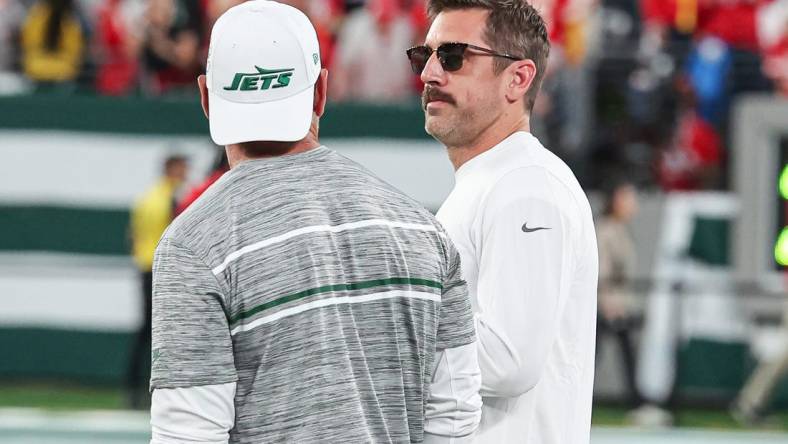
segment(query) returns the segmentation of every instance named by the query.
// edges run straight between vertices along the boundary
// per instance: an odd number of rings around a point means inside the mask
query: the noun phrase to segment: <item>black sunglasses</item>
[[[420,75],[424,69],[433,52],[437,52],[438,59],[443,69],[450,72],[459,70],[462,66],[466,50],[469,48],[484,53],[478,55],[486,55],[505,58],[513,60],[523,60],[522,58],[516,57],[506,54],[502,54],[489,49],[465,43],[453,42],[449,43],[444,43],[438,46],[437,50],[434,50],[428,46],[424,45],[412,47],[406,51],[412,69],[415,74]]]

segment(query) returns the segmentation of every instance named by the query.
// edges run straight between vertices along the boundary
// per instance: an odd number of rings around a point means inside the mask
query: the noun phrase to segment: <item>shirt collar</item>
[[[311,149],[293,154],[287,154],[269,157],[246,159],[237,164],[231,171],[239,171],[252,168],[262,167],[266,167],[271,165],[286,164],[299,161],[304,161],[310,159],[318,159],[322,156],[330,152],[328,148],[323,145],[321,145]]]
[[[517,147],[523,148],[526,145],[531,143],[535,139],[533,135],[525,131],[518,131],[513,133],[491,148],[475,156],[467,161],[456,170],[455,175],[455,179],[457,182],[471,175],[475,172],[499,164],[501,159],[505,157],[508,152]]]

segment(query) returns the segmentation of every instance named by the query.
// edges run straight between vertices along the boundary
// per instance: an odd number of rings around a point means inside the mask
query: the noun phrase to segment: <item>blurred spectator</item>
[[[666,46],[672,31],[692,36],[691,47],[677,94],[693,98],[692,106],[683,101],[676,127],[675,146],[663,155],[659,167],[661,185],[667,189],[685,189],[714,188],[724,184],[723,164],[725,157],[726,127],[732,95],[744,92],[765,90],[771,87],[758,71],[741,73],[741,61],[764,60],[763,72],[774,80],[779,89],[781,77],[780,61],[785,54],[779,47],[788,34],[788,0],[711,0],[692,2],[676,0],[640,0],[645,25],[641,47],[659,51]]]
[[[15,52],[20,24],[24,18],[24,9],[18,0],[0,0],[0,72],[7,72],[11,71],[16,63],[17,54]]]
[[[201,70],[200,46],[201,42],[202,16],[198,0],[148,0],[147,20],[143,53],[146,70],[145,89],[152,94],[159,94],[184,87],[191,91],[195,81]]]
[[[666,0],[641,0],[641,9],[646,26],[645,35],[663,40],[667,37],[670,29],[674,29],[683,34],[690,34],[698,37],[713,36],[723,40],[726,44],[744,49],[757,50],[759,46],[758,41],[756,19],[756,13],[759,8],[769,4],[774,0],[702,0],[698,1]]]
[[[672,141],[660,155],[658,165],[658,181],[664,190],[692,190],[714,188],[720,180],[721,161],[723,154],[722,140],[715,127],[696,110],[692,87],[685,83],[679,82],[678,92],[680,97],[678,118],[673,131]]]
[[[592,86],[593,58],[589,58],[589,29],[592,25],[598,5],[596,0],[532,0],[546,20],[551,45],[551,52],[541,91],[534,108],[535,131],[543,143],[549,144],[555,152],[576,169],[583,163],[588,145],[592,111]]]
[[[175,210],[175,216],[179,215],[183,212],[195,201],[215,182],[225,173],[229,170],[229,165],[226,153],[224,148],[217,148],[217,154],[210,172],[203,182],[196,186],[190,189],[178,203]]]
[[[177,191],[187,176],[188,166],[186,158],[181,156],[171,156],[164,161],[163,176],[136,201],[132,209],[130,223],[133,259],[140,273],[141,287],[145,309],[142,314],[143,324],[136,335],[128,363],[127,384],[130,408],[143,408],[143,396],[148,392],[147,376],[142,373],[151,352],[152,270],[155,249],[162,234],[174,218],[175,200]]]
[[[98,9],[97,14],[95,41],[97,63],[96,88],[100,94],[111,95],[122,95],[131,92],[137,85],[139,70],[139,59],[141,54],[143,18],[144,10],[141,3],[135,0],[105,0]]]
[[[407,63],[403,63],[405,51],[414,44],[414,28],[399,0],[369,0],[365,8],[357,9],[348,16],[339,32],[333,73],[329,76],[331,97],[335,100],[384,101],[394,102],[405,100],[414,96],[411,69]]]
[[[85,35],[79,19],[74,0],[40,0],[31,7],[22,28],[22,63],[25,73],[31,80],[42,83],[62,83],[75,81],[80,73],[84,57]]]
[[[403,9],[408,16],[414,31],[414,43],[420,44],[424,39],[428,31],[431,24],[427,13],[427,0],[402,0]]]
[[[612,336],[618,344],[623,362],[623,374],[626,383],[628,407],[633,408],[640,407],[642,400],[636,384],[636,359],[633,345],[634,315],[634,300],[632,289],[636,264],[635,242],[628,225],[638,211],[637,195],[634,186],[627,181],[615,179],[606,184],[604,191],[605,197],[604,212],[596,224],[599,255],[598,319],[597,324],[597,356],[602,347],[601,337]]]
[[[427,11],[427,0],[402,0],[403,9],[408,17],[411,24],[413,36],[412,40],[414,45],[419,45],[423,43],[425,39],[431,23]],[[411,74],[411,84],[414,92],[420,95],[423,90],[424,85],[421,80],[420,76]]]
[[[234,6],[243,3],[244,0],[201,0],[201,8],[205,15],[204,39],[203,46],[207,49],[210,37],[210,32],[217,19],[225,12]]]
[[[306,0],[280,0],[281,3],[290,5],[300,10],[305,13],[312,23],[316,31],[320,48],[321,62],[323,67],[331,71],[334,57],[335,45],[335,36],[336,30],[340,24],[340,18],[344,10],[344,2],[341,0],[324,0],[320,1]],[[329,77],[330,78],[335,74],[332,72]]]
[[[764,49],[764,55],[763,70],[765,75],[773,81],[778,92],[788,98],[788,0],[779,0],[759,10],[759,25],[758,30],[760,43]]]
[[[201,7],[204,12],[206,24],[206,31],[210,30],[215,22],[221,15],[232,7],[244,2],[241,0],[201,0]]]

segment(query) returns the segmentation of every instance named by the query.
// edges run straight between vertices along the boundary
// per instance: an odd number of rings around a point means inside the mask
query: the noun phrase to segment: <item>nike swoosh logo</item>
[[[546,227],[542,227],[528,228],[527,225],[527,221],[522,227],[522,231],[528,233],[534,232],[542,230],[550,230],[551,228]]]
[[[268,70],[255,66],[259,74],[275,74],[287,72],[294,71],[294,69],[280,69]]]

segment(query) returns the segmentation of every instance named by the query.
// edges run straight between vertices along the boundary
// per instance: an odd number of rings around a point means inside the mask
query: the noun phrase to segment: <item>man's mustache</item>
[[[439,100],[453,105],[456,104],[454,98],[450,95],[433,87],[429,86],[425,86],[424,90],[422,94],[422,105],[423,109],[426,109],[427,104],[433,101]]]

